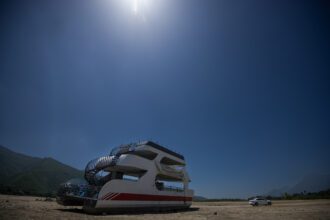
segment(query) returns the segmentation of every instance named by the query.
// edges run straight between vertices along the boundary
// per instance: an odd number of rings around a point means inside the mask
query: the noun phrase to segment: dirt
[[[265,206],[251,207],[247,202],[204,202],[194,203],[190,210],[184,212],[162,213],[127,214],[97,215],[90,215],[83,213],[81,209],[76,207],[64,207],[57,204],[55,200],[45,202],[45,198],[36,197],[0,195],[0,219],[77,219],[81,220],[94,219],[114,219],[129,220],[133,219],[160,220],[176,220],[181,219],[194,220],[201,219],[205,220],[230,219],[279,219],[283,220],[288,219],[319,219],[330,219],[330,200],[280,201],[273,201],[273,206]]]

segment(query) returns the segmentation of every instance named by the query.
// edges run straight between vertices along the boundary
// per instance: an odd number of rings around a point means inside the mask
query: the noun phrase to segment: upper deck
[[[167,148],[155,143],[151,141],[146,141],[139,143],[138,146],[143,145],[147,145],[156,149],[160,151],[164,152],[173,156],[182,160],[184,160],[184,156],[173,151]]]
[[[122,145],[113,149],[110,154],[110,156],[118,156],[122,154],[139,154],[142,156],[148,157],[148,156],[152,157],[152,154],[156,155],[160,154],[163,155],[164,159],[168,161],[168,163],[172,163],[172,165],[177,164],[179,164],[184,165],[185,163],[184,156],[173,151],[167,148],[155,143],[151,141],[144,141],[142,142],[123,145]]]

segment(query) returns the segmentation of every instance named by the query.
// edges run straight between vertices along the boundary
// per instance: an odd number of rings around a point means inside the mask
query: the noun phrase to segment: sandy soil
[[[36,197],[0,195],[0,219],[77,219],[81,220],[88,219],[112,219],[131,220],[135,219],[158,220],[170,220],[185,219],[189,220],[206,219],[278,219],[330,219],[330,200],[293,201],[273,201],[273,206],[267,206],[251,207],[245,202],[220,202],[194,203],[192,207],[189,211],[172,213],[135,214],[107,215],[88,215],[84,213],[79,209],[75,207],[64,207],[59,205],[54,201],[50,202],[42,201],[36,201],[41,198]]]

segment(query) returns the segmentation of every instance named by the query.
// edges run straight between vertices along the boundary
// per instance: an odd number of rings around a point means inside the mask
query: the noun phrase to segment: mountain
[[[208,199],[202,196],[197,196],[197,195],[193,197],[193,201],[204,201]]]
[[[59,185],[69,179],[83,177],[83,171],[78,170],[62,163],[51,158],[41,158],[29,156],[12,151],[6,147],[0,146],[0,193],[17,194],[40,195],[54,195],[56,192]]]
[[[281,196],[285,193],[293,194],[297,193],[306,192],[317,192],[330,189],[330,174],[309,174],[304,177],[296,184],[290,187],[283,187],[278,189],[274,189],[265,194],[266,195],[277,197]]]
[[[290,189],[290,187],[286,186],[283,187],[274,189],[265,194],[265,195],[269,195],[275,197],[279,197],[283,195],[284,193],[289,191]]]
[[[298,193],[306,191],[307,192],[317,192],[322,190],[326,190],[330,188],[330,174],[311,174],[306,176],[300,181],[290,189],[289,189],[288,193],[292,194],[294,193]]]

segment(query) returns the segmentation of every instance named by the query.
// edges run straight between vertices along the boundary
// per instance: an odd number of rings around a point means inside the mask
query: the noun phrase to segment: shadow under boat
[[[63,212],[69,212],[82,214],[95,215],[124,215],[153,214],[164,214],[177,213],[192,212],[197,211],[200,209],[196,207],[191,207],[183,209],[166,209],[162,208],[158,209],[154,207],[150,207],[152,208],[138,208],[140,209],[132,208],[124,208],[110,209],[112,210],[106,209],[98,209],[93,211],[95,212],[87,212],[82,208],[64,208],[56,209]]]

